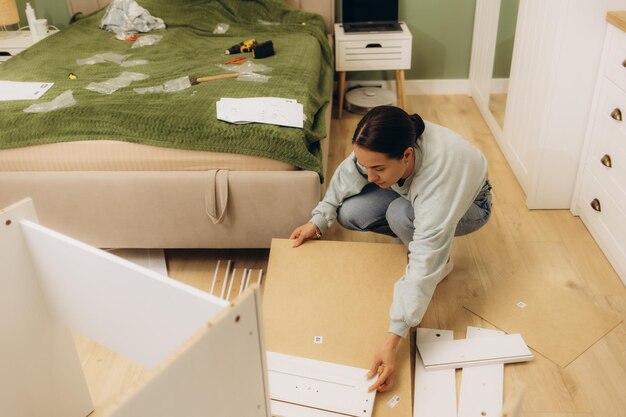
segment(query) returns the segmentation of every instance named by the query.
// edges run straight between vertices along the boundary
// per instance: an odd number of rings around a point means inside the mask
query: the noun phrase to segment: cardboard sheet
[[[407,250],[403,245],[347,242],[310,241],[298,248],[292,248],[293,240],[273,239],[271,248],[263,301],[266,350],[362,368],[370,368],[375,352],[386,337],[394,284],[404,273],[407,261]],[[397,372],[396,383],[391,391],[377,394],[373,412],[373,417],[398,416],[410,417],[412,407],[411,372],[408,340],[403,340],[397,358]],[[397,395],[400,401],[390,401]]]
[[[464,307],[507,333],[520,333],[530,347],[561,367],[565,367],[621,322],[621,318],[594,305],[572,291],[560,287],[528,274],[518,274],[491,288],[483,295],[468,302]]]

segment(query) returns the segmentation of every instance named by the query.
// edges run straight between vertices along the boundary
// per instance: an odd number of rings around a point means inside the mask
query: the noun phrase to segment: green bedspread
[[[113,34],[98,28],[104,10],[100,11],[43,40],[0,66],[0,80],[55,82],[53,86],[39,101],[49,101],[69,89],[73,90],[77,105],[46,113],[30,114],[22,111],[34,101],[0,102],[1,125],[0,145],[3,149],[58,142],[102,139],[117,140],[163,147],[238,153],[273,158],[322,174],[319,140],[325,137],[324,112],[328,104],[332,80],[332,58],[321,17],[285,7],[279,0],[138,0],[140,5],[165,21],[168,29],[151,32],[164,37],[157,45],[131,49],[131,44],[113,39]],[[255,61],[273,68],[268,83],[246,82],[229,79],[207,82],[176,93],[136,94],[132,88],[154,86],[182,76],[204,76],[225,73],[218,65],[233,57],[224,54],[225,49],[249,37],[261,42],[272,40],[277,55]],[[235,125],[217,120],[215,103],[222,97],[260,97],[265,96],[292,98],[303,104],[307,118],[303,129],[260,124]],[[102,81],[118,76],[123,70],[150,75],[148,79],[135,82],[109,96],[84,89],[89,83]],[[79,66],[75,60],[106,52],[130,55],[129,59],[147,59],[150,64],[125,68],[111,62]],[[229,23],[230,27],[226,34],[212,34],[217,23]],[[76,73],[77,79],[69,80],[69,73]]]

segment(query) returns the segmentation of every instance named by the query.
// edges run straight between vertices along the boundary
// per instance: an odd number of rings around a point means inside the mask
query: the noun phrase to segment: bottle
[[[35,34],[35,25],[36,17],[34,9],[31,6],[27,1],[26,5],[26,9],[25,11],[29,28],[31,32],[31,34]]]

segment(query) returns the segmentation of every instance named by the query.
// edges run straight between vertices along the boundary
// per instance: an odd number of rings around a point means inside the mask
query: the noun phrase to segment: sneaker
[[[443,269],[441,276],[440,281],[446,278],[452,271],[454,267],[454,264],[451,258],[448,258],[448,260]]]

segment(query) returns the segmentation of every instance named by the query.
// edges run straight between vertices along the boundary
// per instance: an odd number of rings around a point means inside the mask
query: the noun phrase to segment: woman
[[[453,237],[468,234],[480,228],[488,221],[491,211],[491,187],[487,177],[487,162],[482,153],[462,137],[449,129],[423,120],[416,114],[410,115],[398,107],[380,106],[369,111],[358,124],[352,140],[353,152],[339,165],[332,178],[323,200],[315,207],[311,221],[295,229],[290,238],[295,239],[294,248],[300,245],[306,240],[319,238],[336,221],[348,229],[376,232],[398,237],[409,249],[408,264],[405,274],[395,285],[387,337],[376,353],[369,377],[380,374],[370,390],[384,391],[392,387],[395,374],[395,357],[399,343],[409,330],[420,323],[431,299],[437,284],[453,269],[449,254]]]

